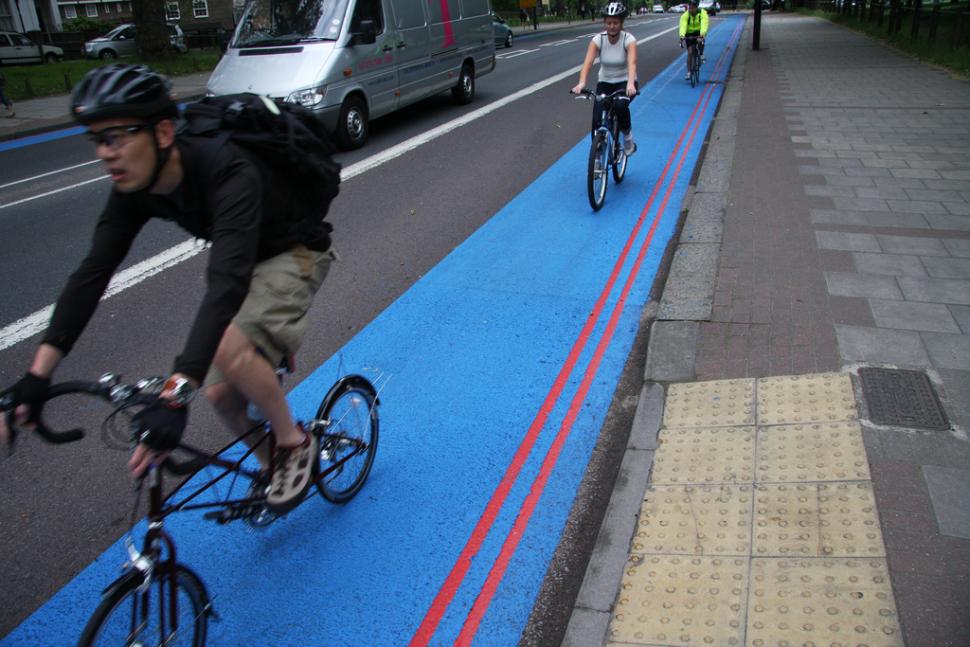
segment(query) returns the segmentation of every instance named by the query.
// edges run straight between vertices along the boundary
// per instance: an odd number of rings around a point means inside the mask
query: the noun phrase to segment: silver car
[[[103,36],[86,42],[84,46],[85,57],[106,60],[112,60],[122,56],[130,56],[138,54],[136,40],[137,30],[135,24],[127,23],[116,27]],[[185,53],[188,49],[185,43],[184,34],[178,25],[167,24],[171,43],[177,52]]]
[[[64,53],[61,48],[44,44],[41,49],[25,35],[17,32],[0,32],[0,63],[7,65],[14,65],[24,63],[36,63],[43,62],[52,63],[63,59]]]

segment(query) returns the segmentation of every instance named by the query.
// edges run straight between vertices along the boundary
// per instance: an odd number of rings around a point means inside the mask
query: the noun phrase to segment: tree
[[[173,57],[175,52],[171,44],[165,18],[165,0],[132,0],[132,6],[133,20],[137,28],[137,40],[140,57],[149,60],[167,59]]]

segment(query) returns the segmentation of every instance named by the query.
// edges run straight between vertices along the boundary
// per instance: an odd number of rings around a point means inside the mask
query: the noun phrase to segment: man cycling
[[[140,439],[128,466],[136,477],[176,447],[186,424],[188,404],[197,389],[206,384],[206,395],[229,428],[239,435],[250,429],[246,403],[254,402],[270,421],[276,441],[272,457],[267,448],[259,458],[265,469],[272,464],[272,481],[266,503],[273,512],[284,513],[298,504],[309,487],[317,449],[315,437],[295,424],[274,367],[297,350],[307,325],[306,314],[332,260],[330,225],[323,221],[328,205],[311,204],[291,189],[279,172],[228,140],[176,133],[177,110],[168,80],[144,66],[115,64],[91,70],[74,90],[71,100],[72,116],[84,126],[114,186],[98,222],[88,255],[69,279],[56,304],[49,327],[25,376],[5,392],[13,396],[17,423],[30,425],[38,420],[51,375],[84,330],[118,265],[122,262],[138,232],[152,218],[172,220],[193,235],[211,241],[204,296],[183,349],[157,401],[140,412],[132,420]],[[0,441],[10,440],[10,431],[0,415]]]
[[[699,0],[690,0],[688,11],[681,15],[679,26],[679,36],[682,47],[685,44],[688,50],[686,80],[690,80],[691,73],[690,66],[690,49],[697,45],[697,56],[703,56],[704,48],[704,41],[708,30],[709,20],[707,11],[699,8]]]
[[[609,2],[603,10],[605,32],[594,36],[590,41],[580,74],[578,84],[570,91],[574,94],[579,94],[586,86],[588,76],[594,61],[598,56],[600,60],[600,67],[595,91],[597,95],[610,94],[618,90],[624,90],[629,100],[614,102],[615,110],[620,129],[623,134],[625,154],[629,156],[637,150],[633,137],[629,104],[638,92],[636,67],[637,63],[636,37],[623,30],[623,23],[628,11],[621,2]],[[602,110],[598,100],[594,106],[592,127],[594,131],[599,127]]]

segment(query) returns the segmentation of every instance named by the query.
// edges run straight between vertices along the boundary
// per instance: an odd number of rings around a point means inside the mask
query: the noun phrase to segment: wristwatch
[[[189,379],[182,377],[171,376],[165,383],[161,392],[171,392],[172,396],[168,398],[169,402],[168,406],[172,408],[180,408],[188,405],[195,396],[196,390]]]

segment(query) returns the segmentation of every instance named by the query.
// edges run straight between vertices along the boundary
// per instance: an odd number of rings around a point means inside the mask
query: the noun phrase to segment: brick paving
[[[953,427],[948,433],[866,427],[865,438],[902,630],[908,645],[970,645],[970,507],[965,497],[970,477],[970,449],[966,433],[970,423],[970,85],[841,28],[815,19],[767,16],[760,53],[748,53],[712,315],[699,323],[695,377],[701,380],[813,373],[867,365],[892,366],[928,371],[934,379]]]

